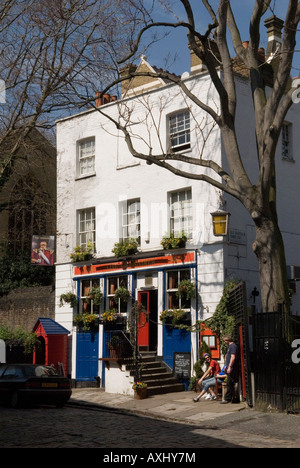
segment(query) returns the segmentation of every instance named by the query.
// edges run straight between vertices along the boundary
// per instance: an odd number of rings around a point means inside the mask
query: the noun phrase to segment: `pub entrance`
[[[158,331],[157,326],[158,320],[157,316],[158,312],[158,295],[157,290],[151,290],[139,291],[138,296],[138,301],[142,304],[144,311],[140,315],[138,326],[138,346],[140,351],[157,351],[157,337]]]

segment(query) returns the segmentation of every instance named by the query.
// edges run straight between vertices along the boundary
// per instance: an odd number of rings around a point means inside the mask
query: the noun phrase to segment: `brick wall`
[[[19,289],[12,291],[6,296],[0,297],[0,324],[8,325],[9,327],[14,328],[20,326],[27,331],[32,331],[32,329],[39,317],[47,317],[55,319],[55,289],[51,286],[43,286],[41,287],[34,287]]]

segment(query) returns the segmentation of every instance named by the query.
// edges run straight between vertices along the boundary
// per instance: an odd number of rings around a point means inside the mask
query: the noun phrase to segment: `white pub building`
[[[224,165],[224,151],[218,127],[212,127],[209,117],[173,84],[165,80],[143,76],[122,83],[122,98],[107,96],[92,109],[57,122],[57,198],[56,321],[69,331],[69,359],[68,372],[76,385],[92,385],[96,380],[109,392],[132,394],[133,377],[120,358],[112,358],[109,352],[115,337],[129,336],[127,319],[136,300],[144,306],[138,326],[137,336],[138,350],[151,352],[171,373],[174,369],[174,355],[181,353],[188,358],[188,372],[184,376],[193,375],[193,365],[197,361],[200,339],[205,340],[216,359],[221,359],[217,337],[208,330],[197,332],[168,327],[162,317],[169,311],[185,312],[185,322],[192,325],[211,316],[220,300],[226,282],[235,278],[245,284],[247,306],[259,303],[259,296],[255,298],[251,292],[259,290],[258,265],[251,246],[255,236],[253,223],[247,212],[237,201],[204,182],[176,176],[170,172],[132,156],[121,132],[104,114],[129,125],[135,147],[139,151],[149,152],[150,145],[154,154],[169,149],[195,157],[212,158],[220,165]],[[299,121],[300,106],[295,104],[289,111],[278,150],[277,158],[279,219],[285,243],[287,260],[292,280],[300,261],[299,187],[300,173],[299,151],[300,143]],[[249,80],[241,73],[236,73],[236,86],[239,99],[236,119],[237,131],[246,170],[255,179],[257,169],[248,155],[255,146],[255,129],[251,111],[252,101]],[[204,66],[191,54],[191,69],[183,75],[186,84],[202,101],[218,104],[218,97]],[[227,235],[214,235],[212,213],[221,209],[230,213]],[[179,292],[183,282],[191,284],[195,292],[189,297]],[[156,71],[143,56],[137,71]],[[293,300],[294,313],[300,312],[299,295],[296,288]],[[77,246],[91,255],[69,257]],[[102,295],[99,303],[90,294],[94,287]],[[76,303],[64,301],[68,295],[76,298]],[[91,326],[95,313],[101,319]],[[124,250],[130,240],[133,250]]]

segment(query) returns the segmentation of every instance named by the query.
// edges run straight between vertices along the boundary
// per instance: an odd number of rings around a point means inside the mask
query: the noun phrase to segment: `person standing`
[[[224,398],[221,402],[221,404],[227,404],[233,401],[235,384],[238,382],[239,374],[238,347],[237,346],[230,335],[224,335],[223,340],[228,346],[225,362],[227,377],[227,390]]]

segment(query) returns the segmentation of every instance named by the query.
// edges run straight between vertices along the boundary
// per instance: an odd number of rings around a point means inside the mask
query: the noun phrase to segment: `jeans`
[[[206,379],[202,382],[202,386],[205,391],[208,391],[208,388],[216,385],[216,379],[215,377],[211,377],[211,378]],[[218,379],[218,383],[221,384],[223,381],[220,379]]]

